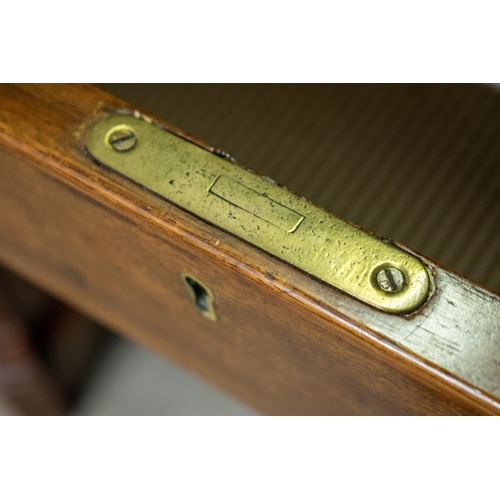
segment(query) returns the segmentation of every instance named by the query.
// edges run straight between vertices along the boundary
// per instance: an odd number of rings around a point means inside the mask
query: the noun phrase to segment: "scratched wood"
[[[16,85],[0,87],[0,262],[104,324],[186,365],[260,410],[272,414],[500,414],[498,377],[500,304],[499,297],[427,261],[435,273],[435,292],[419,313],[403,317],[378,312],[162,200],[93,163],[84,153],[83,138],[85,130],[99,115],[130,106],[91,86]],[[194,307],[180,273],[189,273],[213,290],[218,321],[210,321]]]

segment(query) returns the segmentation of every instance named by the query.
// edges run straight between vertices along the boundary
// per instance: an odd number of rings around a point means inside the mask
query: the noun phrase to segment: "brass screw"
[[[131,130],[127,128],[121,128],[112,132],[108,140],[109,144],[117,151],[122,152],[126,152],[130,151],[136,147],[137,141],[137,137],[135,133]]]
[[[380,289],[385,292],[391,293],[395,293],[400,291],[404,288],[405,284],[405,277],[402,271],[394,267],[385,267],[378,272],[376,276],[376,281]]]

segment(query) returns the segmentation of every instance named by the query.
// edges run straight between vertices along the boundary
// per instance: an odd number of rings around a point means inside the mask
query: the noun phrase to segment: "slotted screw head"
[[[109,137],[108,140],[109,143],[116,151],[123,152],[131,151],[137,144],[137,137],[135,133],[131,130],[127,128],[120,128],[113,131]]]
[[[394,267],[389,266],[382,269],[377,273],[376,277],[376,281],[378,286],[382,291],[390,293],[395,293],[400,291],[404,288],[405,284],[405,277],[402,271]]]

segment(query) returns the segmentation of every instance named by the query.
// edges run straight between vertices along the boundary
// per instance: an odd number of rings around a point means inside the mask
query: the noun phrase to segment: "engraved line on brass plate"
[[[210,193],[235,206],[258,217],[263,220],[277,227],[290,233],[294,232],[304,219],[304,216],[269,198],[225,176],[219,176],[209,189]]]

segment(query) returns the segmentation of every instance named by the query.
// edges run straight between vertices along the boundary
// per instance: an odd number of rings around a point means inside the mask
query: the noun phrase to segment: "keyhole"
[[[186,282],[191,288],[195,296],[195,303],[198,308],[204,312],[208,312],[209,310],[207,302],[207,296],[208,294],[205,288],[196,281],[190,277],[186,277]]]
[[[187,274],[183,273],[182,272],[181,277],[188,291],[190,297],[193,303],[202,314],[209,319],[213,320],[217,319],[214,306],[214,295],[212,291],[197,279]]]

